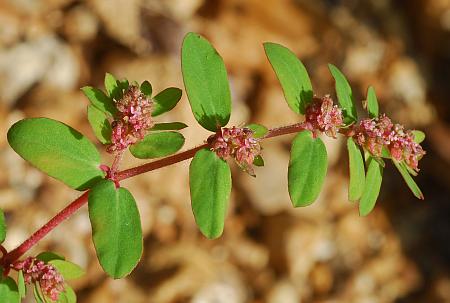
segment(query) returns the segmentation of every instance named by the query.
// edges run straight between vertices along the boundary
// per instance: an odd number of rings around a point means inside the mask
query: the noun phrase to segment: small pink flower
[[[56,269],[55,267],[49,264],[45,264],[44,262],[33,257],[29,257],[23,261],[16,262],[13,267],[17,270],[22,270],[24,277],[25,283],[30,284],[34,283],[38,283],[41,290],[44,295],[54,301],[58,301],[59,294],[65,290],[64,284],[64,280],[60,273]]]
[[[315,97],[310,105],[306,109],[305,120],[305,124],[306,128],[313,131],[318,130],[322,132],[331,137],[336,138],[337,133],[339,130],[339,128],[343,126],[343,118],[341,109],[337,105],[333,105],[333,101],[329,95],[327,95],[319,99]]]
[[[107,151],[111,153],[122,150],[144,138],[146,131],[154,125],[151,115],[153,104],[152,100],[144,95],[137,86],[130,86],[121,99],[116,101],[116,107],[118,111],[117,117],[112,123],[112,135],[111,139],[112,143],[108,146]]]
[[[234,126],[230,128],[221,128],[212,139],[211,146],[211,150],[215,152],[220,158],[225,159],[231,156],[242,169],[251,175],[255,175],[252,166],[255,157],[261,154],[260,139],[254,138],[254,134],[252,130],[248,128],[239,128]]]
[[[414,136],[412,132],[408,130],[405,130],[403,126],[399,124],[393,124],[390,118],[389,118],[384,114],[377,118],[361,120],[354,128],[356,141],[359,145],[363,147],[376,157],[380,157],[382,152],[383,147],[388,149],[393,159],[397,161],[404,161],[411,168],[418,171],[418,161],[426,154],[419,143],[414,142]]]

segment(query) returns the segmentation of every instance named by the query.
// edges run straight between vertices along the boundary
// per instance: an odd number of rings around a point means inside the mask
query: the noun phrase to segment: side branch
[[[18,247],[5,255],[0,260],[0,265],[6,268],[23,255],[51,231],[85,204],[88,202],[88,191],[87,191],[61,211],[42,227],[38,230]],[[119,181],[138,175],[164,167],[172,165],[191,158],[200,150],[209,146],[210,144],[206,143],[183,152],[158,160],[118,172],[115,175],[115,181]],[[295,133],[305,129],[303,123],[298,123],[291,125],[272,129],[261,139],[264,139]]]

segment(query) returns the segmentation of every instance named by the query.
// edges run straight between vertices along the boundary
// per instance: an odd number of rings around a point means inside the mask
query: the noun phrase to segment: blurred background
[[[87,100],[78,89],[84,85],[101,86],[105,72],[137,81],[150,80],[156,93],[169,86],[183,87],[180,69],[180,46],[185,32],[196,31],[207,37],[224,58],[229,74],[233,99],[232,125],[251,121],[274,127],[296,122],[302,119],[289,110],[277,80],[264,54],[262,43],[266,41],[281,43],[296,52],[308,69],[317,95],[334,94],[334,86],[326,64],[330,62],[341,68],[348,77],[357,100],[364,100],[368,85],[375,86],[382,110],[408,127],[424,130],[428,136],[424,144],[427,154],[420,164],[422,170],[417,180],[425,195],[425,201],[415,200],[393,166],[388,164],[376,209],[366,218],[359,218],[357,205],[347,201],[348,163],[343,140],[326,139],[330,162],[324,190],[315,204],[306,208],[292,209],[287,192],[287,170],[291,135],[268,140],[263,143],[266,167],[256,170],[257,178],[251,178],[233,165],[233,191],[224,234],[219,240],[206,240],[197,230],[190,207],[188,183],[188,161],[122,182],[133,192],[140,208],[145,239],[145,250],[141,263],[128,278],[115,281],[105,276],[96,260],[86,206],[37,245],[32,253],[53,249],[88,270],[85,277],[73,283],[81,303],[140,302],[251,303],[346,302],[370,303],[385,302],[450,302],[450,0],[314,0],[164,0],[0,0],[0,205],[6,212],[9,231],[5,247],[13,249],[79,194],[32,168],[14,153],[6,142],[6,131],[12,123],[25,117],[45,116],[63,121],[95,140],[86,118]],[[184,96],[179,105],[158,122],[182,121],[191,125],[182,133],[187,137],[186,149],[201,144],[208,134],[197,125],[190,112],[187,100]],[[141,163],[127,156],[122,166],[130,167]],[[104,152],[104,163],[111,158]]]

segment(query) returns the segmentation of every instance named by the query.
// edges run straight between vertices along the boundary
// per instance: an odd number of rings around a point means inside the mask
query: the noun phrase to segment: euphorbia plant
[[[168,88],[153,96],[152,87],[148,80],[140,84],[117,79],[109,73],[105,78],[105,91],[91,87],[81,88],[90,102],[87,110],[89,122],[95,135],[114,159],[110,166],[101,162],[100,155],[94,144],[76,130],[58,121],[46,118],[28,118],[15,123],[8,132],[8,142],[19,155],[43,172],[84,193],[60,212],[16,249],[7,252],[2,245],[0,295],[2,302],[18,302],[24,297],[27,286],[33,286],[36,302],[75,302],[77,297],[65,281],[82,276],[82,269],[53,252],[47,252],[21,259],[28,250],[59,224],[87,203],[92,227],[92,238],[100,265],[108,275],[114,278],[121,278],[129,274],[141,259],[143,243],[139,212],[132,194],[120,185],[121,180],[192,158],[189,170],[189,180],[192,209],[197,224],[202,234],[208,238],[218,238],[223,232],[232,182],[229,159],[233,160],[247,174],[255,176],[255,166],[264,166],[262,143],[265,139],[288,134],[297,134],[292,143],[288,173],[288,190],[294,207],[305,206],[315,202],[327,173],[327,152],[321,136],[336,138],[340,135],[347,138],[350,177],[349,200],[359,202],[359,213],[366,216],[373,209],[380,190],[385,160],[392,160],[416,198],[423,199],[423,195],[411,176],[418,173],[418,162],[425,153],[419,143],[425,138],[423,132],[405,130],[403,126],[394,123],[384,114],[380,115],[374,88],[369,88],[363,104],[368,116],[358,120],[354,97],[345,76],[333,65],[328,66],[335,80],[338,104],[328,95],[321,97],[315,95],[305,67],[290,50],[276,43],[264,43],[266,54],[281,84],[288,106],[295,112],[305,117],[291,125],[270,129],[262,125],[250,123],[243,127],[227,126],[231,113],[231,96],[224,61],[207,40],[195,33],[189,33],[184,40],[182,48],[182,71],[185,88],[195,119],[204,128],[212,132],[200,146],[178,153],[186,141],[178,131],[188,126],[181,122],[159,123],[158,116],[173,109],[182,96],[179,88]],[[160,159],[130,169],[120,170],[121,157],[128,149],[134,157],[142,159]],[[6,234],[5,217],[0,211],[0,243],[4,241]],[[11,270],[18,272],[16,280],[9,276]]]

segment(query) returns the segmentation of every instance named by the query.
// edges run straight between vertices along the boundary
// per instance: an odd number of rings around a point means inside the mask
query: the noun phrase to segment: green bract
[[[23,272],[22,270],[19,270],[18,275],[17,281],[18,289],[19,294],[20,298],[24,298],[26,295],[26,287]]]
[[[20,121],[14,124],[7,133],[8,141],[12,148],[23,158],[39,169],[51,176],[63,182],[74,189],[83,190],[89,188],[104,177],[104,172],[100,170],[100,156],[94,145],[85,137],[80,133],[74,129],[58,121],[46,118],[28,118]]]
[[[60,294],[57,303],[75,303],[77,302],[77,298],[75,293],[74,291],[69,285],[65,284],[65,291],[61,293]]]
[[[135,144],[130,147],[130,153],[137,158],[144,159],[157,158],[166,156],[174,153],[178,151],[183,146],[185,141],[184,136],[177,132],[161,132],[159,133],[151,133],[146,135],[143,140]]]
[[[86,86],[81,89],[87,98],[89,99],[90,103],[98,109],[107,114],[114,117],[117,113],[117,108],[116,110],[115,104],[113,100],[107,96],[106,96],[104,92],[96,88],[90,87],[91,86]]]
[[[186,92],[195,118],[201,126],[208,130],[215,132],[219,128],[226,125],[229,121],[231,110],[231,101],[230,92],[225,65],[221,57],[208,41],[199,35],[194,33],[188,33],[184,39],[182,47],[182,71]]]
[[[313,96],[312,86],[307,72],[303,64],[296,56],[296,55],[287,48],[281,45],[274,43],[264,43],[265,52],[282,86],[285,98],[289,106],[294,112],[304,114],[307,106],[312,100]]]
[[[90,124],[95,135],[100,142],[104,144],[110,144],[111,142],[112,129],[110,124],[105,113],[98,109],[93,105],[89,105],[87,110],[88,116],[88,120]]]
[[[213,152],[207,149],[202,149],[196,153],[190,165],[189,172],[190,193],[193,211],[196,222],[202,234],[211,239],[219,237],[223,232],[225,216],[227,211],[229,198],[231,190],[231,174],[229,165],[225,161],[220,158]]]
[[[344,118],[344,123],[348,125],[356,121],[357,120],[357,116],[354,98],[352,92],[351,88],[346,78],[342,73],[335,65],[329,64],[329,69],[332,75],[335,80],[335,87],[339,104],[340,104]]]
[[[2,303],[19,303],[20,301],[20,297],[17,285],[15,281],[10,277],[7,277],[3,279],[0,279],[0,298]]]
[[[91,190],[88,197],[89,215],[92,227],[92,236],[99,261],[102,267],[107,274],[116,279],[121,278],[127,275],[135,268],[141,257],[143,249],[142,231],[139,213],[134,199],[130,192],[123,188],[116,188],[114,182],[108,180],[104,180],[95,185]]]
[[[371,85],[368,89],[367,94],[367,109],[370,118],[374,118],[378,117],[379,113],[379,108],[377,99],[375,91],[373,87]]]
[[[115,100],[118,100],[122,98],[122,90],[118,82],[114,76],[112,74],[106,73],[105,76],[104,82],[106,91],[108,92],[109,97]]]
[[[249,124],[244,127],[251,129],[254,133],[253,132],[253,137],[257,138],[261,138],[265,136],[268,132],[268,129],[264,126],[260,124],[252,123],[254,124]]]
[[[425,137],[425,133],[419,130],[413,130],[412,132],[414,136],[414,142],[418,143],[419,144],[424,141]]]
[[[181,89],[173,87],[169,87],[171,88],[167,88],[156,95],[153,99],[154,103],[154,107],[152,112],[152,116],[154,117],[162,114],[169,111],[175,107],[180,99],[181,99],[182,93]]]
[[[68,261],[55,259],[48,262],[49,264],[53,265],[64,278],[66,280],[78,279],[78,278],[82,277],[85,273],[85,271],[79,266],[78,265]]]
[[[373,209],[376,203],[380,190],[382,181],[383,167],[373,158],[370,155],[367,162],[368,164],[367,175],[365,181],[364,190],[361,197],[359,205],[359,211],[361,216],[365,216],[369,214]]]
[[[349,192],[348,196],[350,201],[356,201],[360,199],[364,189],[365,177],[365,172],[364,163],[361,151],[352,138],[347,138],[347,146],[349,158],[349,167],[350,177],[349,188]]]
[[[295,138],[292,143],[290,159],[288,171],[288,188],[291,200],[294,207],[307,206],[315,201],[319,194],[325,178],[327,170],[327,154],[325,146],[323,142],[320,138],[313,138],[311,131],[301,131]]]
[[[152,86],[149,81],[145,81],[141,84],[140,89],[140,91],[145,95],[148,97],[151,97],[152,93]]]
[[[392,161],[402,176],[407,185],[410,189],[413,194],[418,198],[423,200],[424,196],[420,189],[413,179],[405,166],[405,164],[394,160]]]

